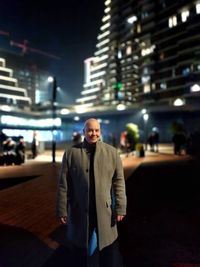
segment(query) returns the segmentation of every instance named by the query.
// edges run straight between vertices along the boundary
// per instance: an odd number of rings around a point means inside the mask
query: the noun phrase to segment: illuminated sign
[[[60,127],[61,125],[61,119],[59,118],[54,119],[50,118],[44,119],[30,119],[15,117],[17,116],[2,115],[1,118],[1,124],[5,125],[14,126],[21,126],[39,128],[45,128],[54,127],[52,126]]]

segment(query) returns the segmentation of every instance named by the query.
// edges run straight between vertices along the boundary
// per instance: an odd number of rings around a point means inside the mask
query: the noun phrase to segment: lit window
[[[196,6],[196,13],[199,14],[200,14],[200,3],[197,3]]]
[[[126,85],[127,86],[131,86],[133,84],[131,82],[127,82]]]
[[[126,54],[129,55],[133,54],[132,53],[132,47],[130,46],[128,46],[126,50]]]
[[[145,48],[144,47],[141,51],[141,55],[144,56],[148,55],[152,53],[153,53],[153,52],[155,49],[156,48],[155,45],[152,45],[152,46]]]
[[[168,24],[169,28],[171,28],[177,25],[177,17],[175,16],[173,16],[169,18]]]
[[[182,22],[186,22],[188,17],[189,17],[189,10],[184,10],[181,14],[181,16]]]
[[[108,7],[103,11],[106,13],[108,13],[110,11],[110,7]]]
[[[140,33],[141,31],[141,25],[139,23],[137,26],[137,33]]]
[[[155,90],[156,88],[156,84],[154,83],[152,83],[152,90]]]
[[[121,50],[118,50],[118,58],[121,59],[122,58],[122,54]]]
[[[107,92],[104,96],[105,101],[106,100],[110,100],[110,94],[108,93]]]
[[[124,97],[124,92],[120,92],[119,90],[118,95],[118,99],[123,99]]]
[[[189,75],[190,71],[190,69],[191,68],[187,67],[182,70],[182,74],[185,76]]]
[[[146,93],[150,92],[150,84],[145,84],[143,88],[144,88],[144,93]]]
[[[173,22],[172,18],[169,18],[169,20],[168,24],[169,28],[172,28],[173,26]]]
[[[142,84],[147,84],[150,80],[150,76],[142,76],[141,80]]]
[[[127,20],[128,23],[131,24],[133,24],[136,20],[137,22],[137,18],[134,14],[133,16],[129,17]]]
[[[160,85],[160,89],[164,90],[167,89],[167,84],[164,82],[163,81]]]
[[[176,26],[177,24],[177,17],[175,16],[173,16],[173,26]]]

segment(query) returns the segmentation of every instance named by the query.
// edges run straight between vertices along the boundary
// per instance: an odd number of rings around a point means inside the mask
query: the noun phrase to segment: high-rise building
[[[94,56],[85,60],[85,78],[82,95],[76,102],[85,106],[95,106],[100,105],[109,106],[115,106],[120,103],[133,108],[148,107],[154,110],[165,108],[167,110],[177,106],[181,106],[186,110],[200,109],[200,51],[199,53],[200,41],[199,29],[200,21],[200,1],[194,0],[183,0],[179,1],[165,0],[158,0],[154,1],[150,0],[106,0],[104,14],[102,20],[102,24],[97,39],[96,51]]]
[[[60,59],[53,55],[39,50],[34,48],[30,47],[29,42],[25,40],[21,43],[12,40],[9,33],[0,31],[0,57],[6,60],[6,64],[12,69],[13,75],[17,80],[20,87],[26,88],[28,97],[30,97],[33,105],[45,102],[51,100],[51,96],[52,94],[51,90],[52,86],[48,82],[48,77],[53,73],[52,69],[54,68],[55,62]]]
[[[4,109],[10,110],[10,106],[14,106],[18,108],[30,107],[31,103],[31,99],[32,98],[28,97],[27,90],[24,88],[19,87],[18,80],[13,75],[13,71],[12,69],[7,67],[6,65],[6,61],[4,58],[0,58],[0,105],[4,105]]]

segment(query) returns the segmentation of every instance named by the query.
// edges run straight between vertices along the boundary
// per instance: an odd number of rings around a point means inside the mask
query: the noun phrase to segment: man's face
[[[84,130],[84,134],[85,138],[86,139],[88,143],[92,144],[96,143],[99,139],[101,134],[100,125],[98,122],[99,121],[93,120],[88,120],[88,121],[85,126]]]

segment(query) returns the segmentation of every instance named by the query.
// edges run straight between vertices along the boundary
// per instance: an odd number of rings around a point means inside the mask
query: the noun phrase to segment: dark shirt
[[[89,177],[89,236],[90,238],[92,231],[93,233],[94,228],[97,228],[97,223],[96,206],[95,187],[94,168],[94,157],[96,148],[96,144],[89,144],[85,139],[86,149],[87,153],[90,160]]]

